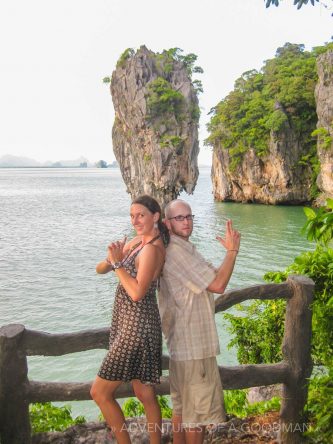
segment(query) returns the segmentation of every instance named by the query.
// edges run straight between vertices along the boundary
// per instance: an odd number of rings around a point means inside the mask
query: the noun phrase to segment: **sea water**
[[[114,274],[97,275],[95,271],[96,263],[105,258],[108,242],[134,235],[129,219],[130,197],[127,193],[119,169],[23,169],[0,169],[0,326],[12,323],[21,323],[29,329],[52,333],[72,332],[109,326],[111,318],[113,301],[117,280]],[[184,193],[179,197],[189,202],[195,215],[192,240],[204,256],[216,265],[220,264],[224,257],[224,249],[216,239],[216,235],[223,235],[226,220],[230,218],[242,236],[241,247],[233,275],[228,288],[238,288],[261,283],[265,272],[273,270],[283,270],[299,253],[314,248],[299,232],[306,221],[301,207],[289,206],[273,206],[214,202],[209,168],[202,168],[194,194],[189,196]],[[82,382],[94,379],[106,350],[91,350],[57,357],[28,357],[29,379],[43,381]],[[216,316],[222,353],[218,358],[219,362],[229,366],[237,363],[235,350],[226,348],[230,338],[225,328],[221,313]],[[74,415],[83,414],[89,419],[97,418],[98,410],[92,401],[71,403]]]

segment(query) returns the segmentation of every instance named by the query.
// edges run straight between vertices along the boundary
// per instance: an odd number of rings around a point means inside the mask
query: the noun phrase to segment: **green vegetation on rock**
[[[154,128],[160,144],[161,148],[169,148],[174,149],[176,154],[180,155],[183,150],[185,139],[177,135],[176,126],[181,124],[185,120],[191,120],[197,123],[200,117],[200,109],[197,103],[188,104],[183,95],[180,91],[175,89],[171,82],[171,75],[177,63],[182,63],[185,67],[188,75],[196,94],[203,91],[201,81],[191,78],[194,74],[203,72],[202,68],[196,65],[197,56],[192,53],[185,55],[182,54],[182,50],[178,48],[172,48],[161,53],[153,54],[152,56],[158,69],[159,76],[150,82],[147,86],[147,92],[146,96],[147,106],[147,122]]]
[[[180,48],[170,48],[154,55],[156,65],[160,73],[160,75],[148,85],[147,103],[149,112],[149,119],[153,120],[155,118],[163,116],[167,120],[173,113],[178,123],[186,117],[198,122],[200,115],[200,109],[196,103],[188,109],[185,99],[181,92],[174,89],[170,82],[171,78],[170,75],[175,67],[175,63],[182,63],[185,67],[189,78],[196,94],[203,92],[202,82],[197,79],[193,79],[193,75],[199,73],[204,73],[201,67],[196,65],[197,55],[192,53],[184,55]]]
[[[127,48],[121,55],[118,60],[116,66],[118,68],[122,68],[124,67],[126,62],[129,58],[135,54],[135,50],[132,48]],[[109,76],[105,76],[102,81],[107,84],[111,83],[111,77]]]
[[[175,47],[156,54],[156,59],[158,67],[167,75],[172,72],[174,62],[180,62],[184,64],[186,68],[188,74],[194,88],[197,93],[203,93],[203,88],[202,83],[200,80],[192,78],[194,74],[201,74],[204,72],[202,68],[196,64],[197,59],[197,55],[193,53],[183,54],[183,50],[179,48]]]
[[[157,140],[161,148],[172,149],[176,155],[181,155],[186,141],[184,126],[190,124],[198,125],[200,114],[200,110],[197,99],[198,94],[203,91],[202,82],[195,77],[203,72],[202,68],[196,64],[197,57],[194,53],[184,54],[182,49],[176,47],[164,50],[160,53],[154,53],[141,46],[136,52],[133,48],[127,48],[120,57],[117,63],[117,69],[125,68],[130,59],[141,52],[150,62],[154,74],[145,86],[146,113],[145,117],[147,125],[153,129]],[[184,78],[184,68],[186,81],[191,83],[193,90],[185,97],[182,92],[177,86]],[[147,165],[151,159],[150,155],[144,153],[143,160]],[[126,131],[121,130],[129,140],[132,136],[131,130]],[[102,82],[111,83],[111,77],[105,77]],[[175,73],[180,75],[179,80],[175,79]],[[120,122],[116,115],[115,126]]]
[[[161,148],[173,148],[176,150],[176,154],[181,154],[184,144],[184,140],[182,137],[169,135],[163,135],[161,138],[160,144]]]
[[[132,56],[135,54],[135,50],[132,48],[127,48],[121,55],[117,62],[116,67],[119,68],[123,68],[125,64],[126,60],[127,60]]]
[[[245,72],[235,83],[234,90],[230,93],[211,110],[212,118],[207,126],[209,135],[204,144],[229,150],[232,161],[231,169],[235,169],[245,153],[252,147],[258,156],[262,156],[268,153],[271,137],[278,138],[279,132],[291,128],[308,156],[307,161],[314,166],[317,158],[316,145],[313,135],[316,128],[317,118],[314,91],[318,77],[316,69],[316,59],[318,55],[333,47],[333,42],[325,46],[315,48],[311,51],[305,51],[303,44],[295,44],[287,43],[282,47],[277,49],[275,58],[267,60],[260,71],[252,70]]]
[[[149,120],[163,117],[163,120],[175,116],[177,122],[183,121],[186,103],[183,94],[178,91],[176,91],[168,81],[161,77],[157,77],[156,79],[149,83],[148,88],[147,100],[148,110],[148,116]]]
[[[330,133],[328,129],[321,127],[313,131],[311,134],[312,137],[318,137],[318,141],[320,148],[324,149],[328,149],[330,148],[333,141],[333,139],[330,135]]]
[[[152,155],[150,154],[145,153],[143,158],[145,163],[149,163],[151,161],[152,157]]]

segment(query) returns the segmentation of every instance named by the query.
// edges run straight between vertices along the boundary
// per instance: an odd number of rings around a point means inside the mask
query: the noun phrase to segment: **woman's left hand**
[[[126,243],[127,237],[126,237],[121,241],[112,242],[108,247],[108,258],[112,263],[121,262],[124,258],[124,247]]]

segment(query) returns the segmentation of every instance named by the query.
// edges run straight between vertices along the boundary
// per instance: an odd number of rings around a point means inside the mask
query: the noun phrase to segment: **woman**
[[[155,199],[145,195],[134,200],[131,205],[130,216],[137,235],[133,240],[125,244],[125,240],[111,243],[108,248],[108,257],[97,265],[96,269],[97,273],[104,274],[114,270],[120,282],[117,288],[113,312],[110,336],[110,349],[103,362],[91,389],[91,396],[100,408],[106,421],[114,433],[118,443],[130,443],[129,433],[126,429],[124,415],[114,396],[116,390],[122,382],[131,381],[136,396],[143,403],[149,426],[150,440],[152,444],[159,443],[161,438],[161,415],[160,408],[155,395],[154,384],[160,383],[162,341],[160,320],[156,298],[156,291],[157,281],[163,267],[165,256],[165,247],[169,240],[169,233],[161,218],[161,208]]]

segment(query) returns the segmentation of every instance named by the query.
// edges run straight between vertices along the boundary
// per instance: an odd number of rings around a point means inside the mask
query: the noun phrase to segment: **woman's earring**
[[[154,222],[154,228],[157,229],[158,227],[158,223],[156,222]]]

